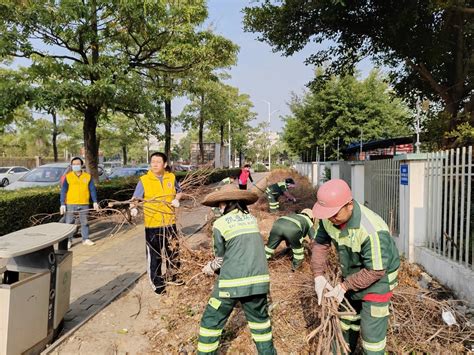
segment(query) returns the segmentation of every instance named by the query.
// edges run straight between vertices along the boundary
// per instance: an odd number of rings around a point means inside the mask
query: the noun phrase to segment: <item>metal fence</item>
[[[428,159],[425,172],[427,208],[427,231],[428,247],[438,253],[456,262],[463,264],[474,269],[473,261],[474,257],[474,241],[471,215],[474,210],[471,206],[473,199],[471,186],[473,177],[472,146],[455,149],[428,154]]]
[[[399,196],[400,162],[392,159],[369,161],[365,162],[364,179],[364,193],[365,199],[364,204],[382,217],[387,224],[393,236],[399,236]]]
[[[351,172],[351,165],[346,161],[342,161],[340,162],[339,163],[339,169],[340,179],[344,180],[352,189]]]

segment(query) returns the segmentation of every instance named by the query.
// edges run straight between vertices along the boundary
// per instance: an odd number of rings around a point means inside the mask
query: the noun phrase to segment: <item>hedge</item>
[[[28,188],[14,191],[0,191],[0,236],[21,229],[31,226],[30,216],[42,214],[51,214],[59,211],[60,204],[59,199],[59,187]],[[102,182],[97,186],[98,200],[101,201],[106,199],[121,200],[128,200],[132,195],[137,182],[139,178],[126,178],[124,179],[116,179],[106,182]],[[207,183],[215,183],[230,175],[237,175],[240,169],[215,169],[209,177]],[[182,180],[186,176],[187,172],[176,172],[177,179]],[[59,215],[57,215],[55,220],[59,220]]]

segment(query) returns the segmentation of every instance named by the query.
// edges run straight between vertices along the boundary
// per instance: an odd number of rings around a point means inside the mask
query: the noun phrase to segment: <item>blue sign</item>
[[[400,184],[403,185],[408,185],[408,164],[401,164],[400,167]]]

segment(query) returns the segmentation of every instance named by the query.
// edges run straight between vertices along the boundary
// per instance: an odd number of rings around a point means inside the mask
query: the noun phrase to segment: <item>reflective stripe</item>
[[[374,270],[383,270],[382,256],[379,237],[377,233],[374,234],[369,236],[370,240],[371,246],[372,265]]]
[[[389,289],[392,290],[397,286],[398,286],[398,282],[396,282],[392,284],[389,284]]]
[[[260,275],[242,278],[225,280],[219,280],[219,287],[222,288],[229,288],[234,287],[245,286],[260,283],[267,283],[271,280],[268,274],[265,275]]]
[[[240,227],[236,230],[228,232],[226,232],[223,236],[226,241],[228,241],[240,235],[246,234],[259,233],[260,233],[258,227],[256,226],[252,226],[248,227]]]
[[[220,336],[222,333],[222,329],[210,329],[202,327],[200,327],[199,334],[199,335],[207,337],[213,337]]]
[[[299,260],[303,260],[304,258],[304,254],[294,254],[293,257],[294,259]]]
[[[250,329],[259,330],[265,329],[270,327],[271,325],[271,321],[269,320],[266,321],[262,323],[252,322],[249,321],[248,324],[250,328]]]
[[[350,321],[355,321],[360,320],[360,315],[356,315],[352,316],[353,315],[348,315],[346,316],[341,316],[340,319],[342,319]]]
[[[304,248],[292,248],[293,253],[301,254],[304,253]]]
[[[362,347],[367,350],[375,352],[382,351],[385,349],[386,343],[386,339],[385,337],[382,341],[374,343],[364,341],[364,339],[362,339]]]
[[[282,219],[287,220],[295,224],[299,227],[300,231],[302,228],[301,223],[298,221],[290,217],[284,216],[280,217],[280,219]]]
[[[199,342],[198,343],[198,349],[196,349],[200,352],[202,352],[206,353],[216,351],[219,345],[219,341],[216,342],[208,344]]]
[[[286,183],[284,182],[278,182],[277,184],[280,188],[285,187],[286,189]]]
[[[311,228],[314,224],[309,217],[305,214],[299,214],[299,215],[304,217],[308,223],[308,226]]]
[[[265,246],[265,252],[268,254],[274,254],[275,250],[276,249],[272,249],[267,246]]]
[[[349,330],[360,331],[360,326],[355,324],[348,324],[341,321],[340,323],[341,327],[341,329],[345,331]]]
[[[393,282],[398,276],[398,271],[399,271],[398,269],[393,272],[388,274],[388,279],[389,283]]]
[[[211,297],[208,302],[209,305],[213,308],[217,310],[220,307],[221,303],[222,302],[217,299],[213,297]]]
[[[262,342],[271,341],[272,339],[272,332],[268,332],[270,333],[260,334],[256,334],[252,333],[252,338],[253,338],[255,342]]]

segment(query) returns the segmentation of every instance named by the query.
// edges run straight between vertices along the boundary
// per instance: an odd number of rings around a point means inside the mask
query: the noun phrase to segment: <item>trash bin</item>
[[[68,237],[75,232],[76,227],[72,225],[59,223],[51,223],[24,229],[0,237],[0,258],[7,259],[7,263],[0,271],[0,354],[14,355],[23,353],[36,354],[41,352],[54,338],[61,329],[63,322],[63,318],[69,307],[72,264],[72,252],[67,250]],[[53,247],[58,244],[57,250]]]

